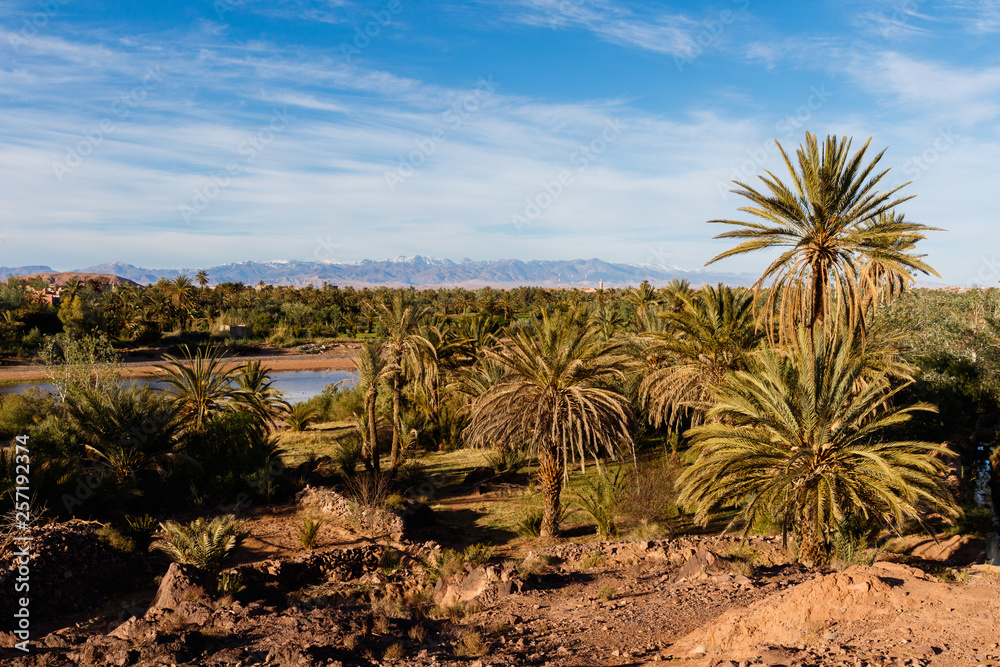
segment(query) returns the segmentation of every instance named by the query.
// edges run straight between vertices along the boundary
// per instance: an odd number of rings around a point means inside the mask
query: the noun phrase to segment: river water
[[[284,399],[292,403],[306,400],[322,392],[326,385],[340,382],[341,388],[348,388],[357,383],[357,371],[313,370],[294,370],[292,371],[274,371],[269,375],[274,382],[273,387],[285,393]],[[53,391],[55,387],[45,382],[28,382],[19,384],[0,387],[0,394],[20,393],[30,388],[35,388],[41,391]],[[154,378],[134,378],[135,382],[141,385],[151,385],[155,387],[161,382]]]

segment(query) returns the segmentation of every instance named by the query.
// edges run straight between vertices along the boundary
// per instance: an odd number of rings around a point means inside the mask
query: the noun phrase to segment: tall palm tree
[[[171,302],[180,319],[181,329],[185,329],[189,314],[190,305],[195,293],[193,284],[186,276],[178,275],[169,285],[169,293],[171,298]]]
[[[393,367],[391,373],[393,392],[393,434],[391,454],[391,463],[393,470],[402,462],[402,454],[401,443],[403,434],[401,417],[404,360],[408,357],[412,358],[422,350],[432,349],[426,339],[416,333],[420,319],[429,312],[429,308],[418,309],[404,300],[402,291],[397,291],[392,298],[391,303],[379,302],[378,309],[381,324],[386,328],[385,350]]]
[[[204,269],[199,269],[196,275],[195,280],[200,288],[204,289],[208,285],[209,281],[208,274]]]
[[[379,386],[393,376],[398,368],[386,359],[384,343],[369,340],[364,342],[359,353],[350,358],[358,372],[359,382],[365,391],[364,403],[366,416],[358,422],[363,441],[363,459],[365,467],[371,472],[380,474],[380,456],[377,433],[377,417],[376,408]]]
[[[664,333],[648,333],[646,337],[655,342],[643,350],[652,369],[647,372],[639,387],[640,400],[648,406],[650,419],[655,427],[665,425],[675,428],[683,417],[690,416],[692,425],[698,425],[712,400],[711,386],[721,384],[728,373],[744,369],[750,355],[758,348],[763,336],[756,326],[756,313],[750,291],[720,284],[716,287],[707,287],[698,293],[684,293],[677,295],[683,305],[678,312],[669,311],[664,318],[669,330]]]
[[[713,512],[731,505],[738,509],[733,522],[743,521],[744,535],[760,518],[778,519],[785,533],[794,529],[799,543],[799,560],[810,566],[826,562],[832,532],[849,515],[858,516],[868,524],[898,526],[907,518],[918,520],[927,509],[955,516],[958,511],[939,473],[946,467],[940,458],[953,453],[931,442],[882,440],[886,431],[907,421],[913,412],[936,409],[926,403],[887,409],[886,405],[902,388],[892,389],[885,375],[860,383],[865,370],[845,327],[830,334],[819,328],[811,335],[803,327],[788,350],[765,350],[751,369],[731,374],[724,383],[714,387],[716,404],[707,413],[712,422],[689,430],[692,464],[680,477],[681,503],[696,510],[696,519],[704,524]]]
[[[729,257],[764,249],[782,249],[781,254],[770,264],[756,284],[757,294],[771,280],[764,314],[783,340],[794,338],[796,326],[801,323],[811,330],[822,323],[836,301],[852,321],[864,318],[862,291],[878,284],[859,278],[859,264],[876,259],[892,277],[911,271],[939,275],[918,256],[911,252],[914,243],[934,228],[908,222],[890,214],[896,206],[912,197],[896,195],[905,184],[880,193],[876,188],[889,170],[875,171],[884,151],[867,164],[863,163],[871,139],[851,156],[851,140],[828,136],[821,148],[813,134],[807,132],[805,145],[799,147],[795,166],[781,145],[777,144],[789,173],[791,185],[784,184],[771,172],[759,177],[765,187],[759,190],[736,180],[736,192],[751,203],[739,209],[765,221],[710,220],[739,228],[715,236],[742,240],[738,245],[713,257],[707,264]],[[895,240],[901,238],[908,241],[899,245]]]
[[[237,410],[236,391],[232,385],[236,378],[237,366],[226,367],[224,358],[225,350],[219,346],[206,352],[198,348],[193,355],[185,344],[182,348],[183,359],[164,354],[167,363],[155,366],[162,372],[162,381],[168,385],[167,390],[182,422],[182,430],[197,433],[203,432],[209,419],[217,412]]]
[[[619,445],[631,445],[629,429],[632,419],[629,402],[614,386],[615,382],[624,380],[627,361],[618,351],[618,346],[602,341],[592,328],[579,326],[579,320],[570,314],[553,315],[543,310],[540,320],[509,332],[497,342],[497,348],[485,350],[485,360],[506,369],[506,374],[476,399],[471,408],[471,421],[466,432],[468,441],[476,447],[519,447],[527,443],[539,461],[544,507],[541,536],[557,536],[561,486],[570,452],[580,453],[581,459],[602,450],[616,456]]]
[[[633,305],[636,316],[635,326],[639,331],[643,331],[649,328],[648,321],[650,310],[660,302],[660,298],[656,291],[651,285],[648,280],[643,280],[639,287],[635,289],[629,289],[625,295],[625,300],[629,303]]]

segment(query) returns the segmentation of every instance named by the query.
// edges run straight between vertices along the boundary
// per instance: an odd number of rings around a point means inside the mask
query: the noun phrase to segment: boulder
[[[205,572],[191,565],[176,563],[172,563],[162,580],[152,603],[147,611],[147,615],[168,609],[172,610],[177,608],[182,601],[203,596],[205,592]]]

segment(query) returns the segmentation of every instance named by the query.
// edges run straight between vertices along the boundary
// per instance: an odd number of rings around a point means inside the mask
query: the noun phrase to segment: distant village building
[[[57,287],[47,287],[41,290],[32,290],[37,296],[39,300],[54,306],[59,304],[60,300],[61,288]]]
[[[246,339],[249,335],[249,327],[244,325],[220,325],[220,332],[228,334],[230,338],[237,339]]]

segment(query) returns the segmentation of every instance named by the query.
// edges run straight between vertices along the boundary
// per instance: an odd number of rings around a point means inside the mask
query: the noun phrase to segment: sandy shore
[[[240,365],[248,361],[258,360],[273,371],[316,370],[356,370],[350,358],[352,353],[348,348],[319,354],[270,354],[241,356],[228,358],[232,365]],[[0,381],[5,383],[38,381],[47,379],[45,366],[40,364],[24,363],[0,367]],[[156,365],[163,362],[155,359],[138,359],[127,356],[123,361],[122,366],[126,377],[145,377],[157,375]]]

